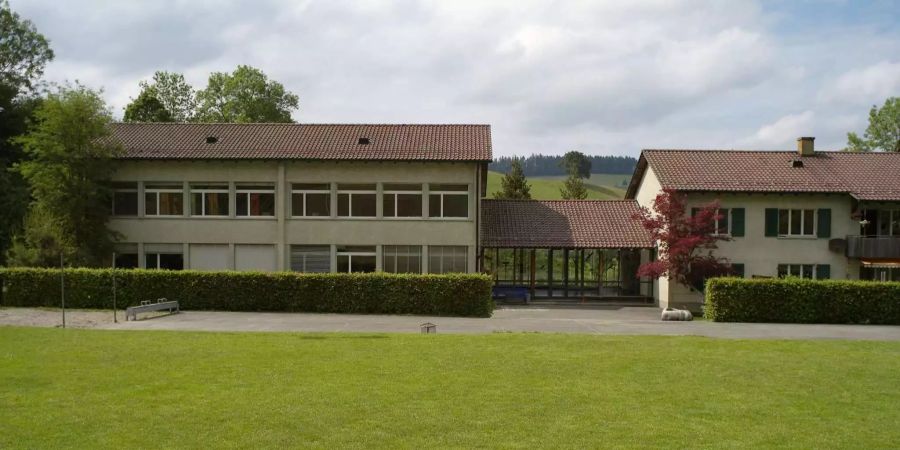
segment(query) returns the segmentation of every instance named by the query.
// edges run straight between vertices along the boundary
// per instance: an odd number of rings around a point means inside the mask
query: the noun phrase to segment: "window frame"
[[[817,277],[818,268],[819,264],[786,263],[788,264],[778,264],[776,270],[776,278],[796,277],[815,280]],[[808,267],[810,272],[809,277],[804,276],[805,272],[804,267]],[[799,275],[792,275],[793,268],[797,268]],[[785,267],[785,274],[783,277],[780,271],[780,267]]]
[[[398,220],[409,220],[422,219],[424,216],[424,209],[423,205],[424,201],[424,190],[421,184],[410,183],[407,185],[412,186],[416,185],[420,188],[417,190],[406,190],[390,189],[382,191],[382,217],[387,219]],[[419,195],[420,212],[418,215],[404,216],[399,216],[398,213],[399,206],[398,197],[400,195]],[[394,210],[392,215],[385,214],[384,205],[386,204],[385,199],[388,196],[393,196],[393,200]],[[402,183],[395,183],[398,184],[404,184]]]
[[[421,245],[382,245],[382,267],[381,271],[386,273],[405,274],[422,274],[423,260],[423,251]],[[399,256],[404,256],[408,258],[415,255],[418,259],[418,266],[417,271],[397,271],[397,262]],[[388,259],[389,257],[393,258],[393,270],[388,270]],[[414,255],[410,250],[412,249],[416,249],[419,251]],[[404,249],[404,252],[399,252],[400,247]],[[389,249],[395,250],[391,253]]]
[[[341,189],[339,183],[336,190],[337,196],[337,207],[335,213],[336,217],[343,219],[378,219],[378,195],[377,185],[372,189]],[[374,214],[370,216],[353,216],[353,197],[356,195],[372,195],[375,202]],[[347,211],[349,215],[341,215],[340,212],[341,195],[347,195],[348,197]],[[345,183],[350,185],[361,184],[371,185],[373,183]]]
[[[447,220],[470,220],[471,216],[471,185],[467,183],[466,184],[448,183],[434,183],[429,186],[429,199],[428,218]],[[444,211],[445,197],[449,195],[454,196],[466,196],[466,216],[445,216]],[[439,215],[435,216],[431,215],[431,208],[432,196],[439,196]],[[432,190],[431,186],[440,186],[441,184],[448,185],[453,185],[466,186],[466,190],[456,190],[436,189]]]
[[[276,200],[277,198],[275,185],[266,183],[251,183],[237,183],[235,186],[235,217],[246,219],[268,219],[275,218],[277,214]],[[251,214],[251,194],[271,194],[272,198],[273,206],[271,215],[255,215]],[[247,215],[240,215],[238,206],[241,194],[246,194],[246,198]]]
[[[373,245],[366,245],[362,246],[352,245],[340,245],[335,250],[335,257],[336,267],[334,268],[337,273],[373,273],[378,271],[377,247]],[[373,257],[375,262],[375,267],[373,268],[373,272],[355,272],[352,270],[353,266],[353,256],[358,256]],[[370,247],[374,250],[370,251],[341,251],[341,247]],[[341,262],[340,261],[341,257],[347,257],[347,263],[348,271],[344,272],[340,271]]]
[[[184,253],[168,252],[145,252],[144,255],[145,269],[152,270],[185,270],[184,259]],[[181,256],[182,261],[181,264],[181,269],[167,269],[160,267],[161,263],[161,257],[164,255],[176,255]],[[154,267],[150,267],[146,265],[148,255],[149,256],[155,256],[156,263]]]
[[[169,185],[175,186],[175,182],[157,182],[153,183],[145,183],[144,190],[144,217],[160,217],[164,218],[169,217],[183,217],[185,212],[184,195],[184,187],[179,182],[180,188],[168,187],[152,187],[156,185],[160,186]],[[181,212],[177,214],[160,214],[160,194],[178,194],[181,198]],[[147,212],[147,194],[153,195],[154,199],[154,204],[156,213],[152,214]]]
[[[312,245],[301,245],[293,244],[289,246],[289,259],[289,271],[297,273],[331,273],[333,270],[331,256],[331,246],[326,244]],[[307,251],[301,252],[298,252],[304,255],[303,265],[303,269],[308,269],[308,260],[305,258],[310,254],[327,255],[328,264],[327,265],[327,270],[319,271],[299,270],[295,269],[293,258],[294,258],[295,250],[298,247],[307,249]],[[313,248],[317,251],[308,251]]]
[[[222,185],[224,182],[211,182],[207,183],[193,183],[189,185],[190,211],[190,216],[196,218],[226,218],[231,217],[231,201],[230,188],[227,182],[224,183],[225,188],[215,188],[201,187],[195,188],[194,185],[199,186]],[[226,194],[226,214],[220,214],[212,215],[206,213],[206,209],[207,199],[206,194]],[[195,214],[193,202],[194,194],[200,194],[201,202],[201,214]]]
[[[314,219],[328,219],[334,217],[335,213],[332,209],[332,191],[330,183],[291,183],[291,218]],[[310,194],[327,194],[328,214],[326,215],[314,216],[306,214],[308,204],[307,195]],[[303,196],[303,210],[299,216],[293,206],[293,196],[298,194]],[[312,184],[318,184],[327,185],[328,189],[314,189],[294,188],[298,185],[310,185]]]
[[[778,237],[785,238],[816,238],[818,226],[817,210],[813,208],[791,208],[787,209],[779,208],[778,213],[779,224],[778,229]],[[793,211],[799,211],[800,221],[799,230],[800,228],[800,234],[796,234],[792,233],[793,217]],[[811,212],[812,222],[812,228],[809,234],[805,233],[806,220],[807,212]],[[782,233],[781,226],[781,220],[783,212],[787,212],[787,233]]]
[[[135,217],[139,216],[140,210],[140,191],[137,182],[112,182],[111,209],[111,217]],[[116,195],[120,193],[134,193],[135,203],[135,214],[116,214]],[[122,187],[126,184],[134,186],[132,187]]]
[[[711,234],[718,236],[731,236],[732,232],[731,208],[717,208],[715,213],[714,226],[714,232]],[[721,224],[723,220],[725,223],[725,228],[726,228],[724,232],[720,232]],[[718,216],[724,216],[723,219],[719,219]],[[724,215],[721,211],[725,211]]]
[[[464,245],[428,245],[428,273],[431,274],[465,273],[469,273],[469,247]],[[464,255],[464,266],[463,271],[459,272],[442,270],[444,269],[445,254],[444,250],[445,248],[463,249]],[[432,259],[434,256],[434,250],[440,248],[441,250],[441,271],[436,271],[432,263]],[[456,255],[452,256],[456,258]]]

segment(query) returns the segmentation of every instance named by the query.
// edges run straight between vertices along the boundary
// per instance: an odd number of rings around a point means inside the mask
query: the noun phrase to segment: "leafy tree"
[[[143,89],[139,96],[126,106],[123,119],[126,122],[175,122],[171,112],[167,110],[160,100],[156,97],[153,91],[149,89]]]
[[[501,181],[501,190],[493,194],[494,198],[499,199],[531,199],[530,187],[524,174],[521,163],[517,160],[514,160],[511,165],[510,171],[504,175]]]
[[[583,180],[580,176],[572,174],[566,179],[563,186],[560,190],[561,197],[564,199],[577,200],[586,199],[588,195],[586,187]]]
[[[887,99],[880,109],[874,104],[869,113],[869,124],[862,138],[852,132],[848,133],[848,151],[870,151],[875,150],[900,152],[900,97],[892,97]]]
[[[717,201],[699,208],[694,215],[686,215],[685,198],[675,191],[666,189],[654,199],[652,211],[645,207],[632,217],[651,233],[652,239],[659,244],[658,260],[643,264],[639,267],[637,275],[655,278],[665,276],[683,285],[702,291],[707,278],[732,274],[731,265],[725,259],[714,256],[711,252],[717,248],[717,242],[730,240],[726,236],[714,233],[716,225],[715,221],[719,218]]]
[[[120,147],[108,139],[111,114],[99,93],[80,85],[59,87],[50,93],[34,113],[36,121],[26,134],[16,139],[30,158],[18,164],[17,169],[30,185],[33,198],[25,225],[9,254],[10,264],[21,265],[54,266],[58,264],[58,255],[48,260],[48,253],[62,253],[70,265],[97,266],[105,263],[111,253],[111,240],[114,236],[106,227],[110,201],[109,179],[114,169],[112,158],[120,152]]]
[[[0,84],[28,89],[33,88],[34,84],[42,75],[46,63],[53,59],[54,55],[46,38],[38,32],[32,22],[22,18],[16,13],[12,11],[6,0],[0,0]]]
[[[563,157],[560,163],[565,170],[567,175],[580,177],[581,178],[590,178],[591,172],[591,161],[583,153],[576,151],[568,151]]]
[[[241,65],[231,74],[216,72],[210,75],[207,87],[197,93],[198,107],[196,120],[200,122],[219,122],[236,123],[281,122],[288,123],[292,122],[291,111],[298,108],[299,103],[298,96],[286,90],[282,84],[271,80],[260,70],[249,66]]]
[[[498,157],[489,166],[489,170],[506,173],[510,170],[512,161],[519,160],[522,165],[525,176],[552,176],[567,175],[567,171],[561,162],[564,157],[557,155],[551,155],[533,154],[526,157]],[[618,174],[632,174],[638,160],[632,157],[625,156],[591,155],[586,157],[591,161],[591,173]]]

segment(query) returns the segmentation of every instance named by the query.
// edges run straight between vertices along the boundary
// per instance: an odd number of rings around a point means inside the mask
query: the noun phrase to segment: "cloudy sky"
[[[341,0],[224,2],[201,0],[169,1],[10,0],[12,8],[29,19],[49,38],[56,54],[45,75],[52,81],[75,80],[103,89],[117,116],[138,90],[138,82],[159,70],[182,72],[195,87],[202,88],[210,71],[231,71],[238,63],[256,66],[300,96],[300,109],[292,115],[297,122],[450,123],[491,123],[495,155],[558,154],[574,149],[593,154],[637,155],[641,148],[791,148],[799,135],[817,136],[817,148],[843,148],[847,131],[863,131],[870,106],[900,92],[900,2],[824,1],[761,2],[670,0],[640,1],[346,1]]]

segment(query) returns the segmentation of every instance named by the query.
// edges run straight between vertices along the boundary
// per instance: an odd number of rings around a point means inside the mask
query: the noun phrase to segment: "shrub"
[[[492,282],[488,276],[473,274],[427,275],[373,273],[369,274],[300,274],[296,273],[212,272],[150,270],[76,269],[64,269],[66,307],[103,309],[112,307],[112,277],[115,272],[117,307],[122,308],[139,304],[141,300],[164,298],[178,300],[184,310],[260,311],[402,314],[489,317],[494,306],[491,294]],[[3,286],[0,306],[59,307],[60,269],[0,269],[0,282]]]
[[[772,322],[789,323],[900,324],[900,283],[842,280],[766,279],[714,278],[707,282],[705,302],[705,315],[712,320],[723,322]]]

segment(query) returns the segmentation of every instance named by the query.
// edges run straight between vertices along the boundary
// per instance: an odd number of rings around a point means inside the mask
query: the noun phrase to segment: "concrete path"
[[[140,330],[262,331],[345,332],[389,332],[418,333],[420,323],[429,322],[436,324],[438,333],[532,332],[677,336],[686,335],[742,339],[840,339],[900,341],[900,326],[768,324],[718,323],[704,321],[682,322],[660,322],[658,309],[645,307],[619,307],[604,309],[570,309],[519,307],[504,307],[495,311],[494,317],[485,319],[469,318],[375,315],[282,313],[210,312],[190,311],[133,322],[103,324],[98,328]]]

